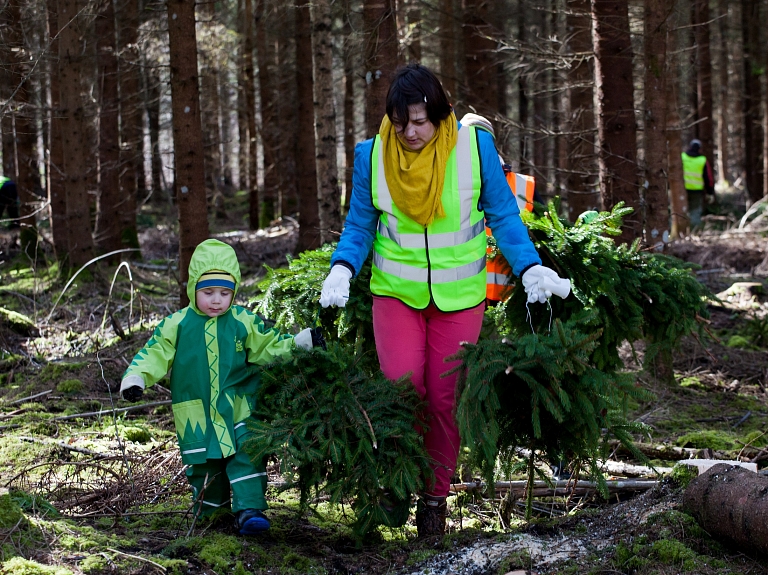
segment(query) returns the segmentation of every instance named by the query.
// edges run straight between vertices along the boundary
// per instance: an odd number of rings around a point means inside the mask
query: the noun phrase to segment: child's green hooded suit
[[[140,376],[144,385],[151,386],[171,370],[170,382],[175,426],[183,463],[191,465],[187,473],[197,495],[202,488],[207,474],[209,483],[205,487],[203,512],[228,504],[230,482],[233,490],[232,511],[248,508],[265,509],[267,505],[263,496],[266,479],[263,466],[254,466],[241,449],[248,433],[246,422],[251,415],[259,379],[257,366],[266,364],[277,357],[289,354],[295,347],[293,336],[280,334],[277,330],[267,328],[258,316],[239,306],[233,305],[220,316],[211,318],[199,311],[195,304],[195,287],[202,273],[219,269],[232,275],[238,288],[241,276],[236,254],[231,246],[217,240],[206,240],[197,247],[190,261],[187,291],[191,305],[166,318],[158,325],[148,343],[138,352],[122,378]]]

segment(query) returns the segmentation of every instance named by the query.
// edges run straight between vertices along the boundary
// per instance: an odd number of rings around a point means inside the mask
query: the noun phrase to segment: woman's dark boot
[[[445,531],[445,526],[447,511],[446,498],[427,495],[420,495],[417,502],[416,521],[418,537],[442,536]]]

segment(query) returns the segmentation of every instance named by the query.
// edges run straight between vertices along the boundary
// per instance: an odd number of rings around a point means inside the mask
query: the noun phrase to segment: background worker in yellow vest
[[[705,194],[714,200],[715,196],[713,172],[710,164],[701,150],[701,142],[697,139],[692,139],[686,151],[681,153],[683,166],[685,188],[687,192],[688,202],[688,211],[691,228],[701,224],[701,218],[705,211]]]
[[[429,480],[417,503],[416,523],[419,536],[442,535],[446,521],[446,498],[456,466],[460,440],[454,415],[456,374],[440,377],[459,362],[445,362],[445,358],[457,352],[463,342],[478,342],[485,306],[486,284],[486,250],[485,219],[492,227],[499,247],[522,282],[530,302],[545,302],[563,281],[554,271],[543,266],[509,191],[491,134],[459,123],[438,79],[429,69],[415,63],[398,70],[386,96],[386,112],[376,137],[356,145],[350,210],[338,246],[331,259],[332,269],[323,284],[320,300],[321,306],[344,306],[349,296],[349,280],[358,273],[373,247],[373,263],[370,287],[373,295],[373,329],[382,373],[392,380],[411,374],[411,381],[426,404],[424,442],[432,461],[434,481]]]
[[[491,306],[508,299],[514,286],[511,267],[502,254],[498,251],[494,257],[488,257],[486,267],[487,274],[486,295],[486,303]],[[543,203],[541,197],[535,190],[535,179],[531,176],[513,172],[511,166],[505,163],[500,154],[499,159],[511,192],[516,199],[519,210],[533,212],[534,202]],[[464,126],[476,126],[489,132],[495,138],[495,134],[492,123],[485,117],[472,113],[466,113],[459,122]],[[486,234],[492,237],[492,229],[486,225]],[[487,249],[487,256],[491,255],[492,250],[490,245]]]

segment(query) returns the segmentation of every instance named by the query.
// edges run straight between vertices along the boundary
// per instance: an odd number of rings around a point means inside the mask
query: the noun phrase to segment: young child
[[[297,347],[308,349],[324,343],[319,330],[306,329],[295,336],[280,334],[277,330],[266,328],[259,316],[232,303],[241,278],[237,257],[232,247],[218,240],[208,239],[197,247],[190,261],[187,291],[191,305],[165,318],[157,327],[149,341],[137,354],[123,376],[120,389],[121,396],[128,401],[136,401],[142,396],[144,388],[157,382],[171,369],[170,385],[175,426],[183,463],[189,466],[185,472],[192,487],[196,513],[207,516],[219,508],[232,508],[239,532],[246,535],[269,529],[270,523],[262,511],[268,508],[265,498],[267,479],[264,465],[253,463],[242,448],[250,434],[246,422],[251,418],[259,377],[257,367],[292,352]]]

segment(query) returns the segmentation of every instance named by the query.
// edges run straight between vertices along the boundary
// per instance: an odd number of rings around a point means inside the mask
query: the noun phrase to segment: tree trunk
[[[498,114],[498,103],[499,97],[496,54],[497,42],[491,39],[497,35],[497,31],[490,23],[493,19],[492,9],[487,0],[465,0],[463,18],[463,34],[466,70],[465,105],[474,107],[478,113],[492,119]]]
[[[119,127],[118,62],[116,44],[115,13],[113,0],[104,0],[95,22],[97,43],[99,99],[100,106],[99,117],[99,187],[97,201],[95,233],[95,243],[104,254],[122,248],[119,231],[119,211],[121,206],[120,181],[118,168],[120,156]]]
[[[405,32],[403,35],[408,57],[408,61],[420,62],[422,59],[421,33],[422,23],[422,18],[419,0],[400,0],[404,7]]]
[[[682,507],[684,511],[694,516],[700,525],[714,538],[725,538],[742,549],[749,549],[763,553],[768,553],[768,484],[768,479],[742,467],[721,463],[712,467],[691,481],[683,495]]]
[[[594,77],[590,57],[592,50],[590,4],[589,0],[568,0],[567,26],[570,42],[570,51],[574,61],[568,72],[568,78],[570,101],[570,116],[568,124],[568,175],[566,183],[569,221],[574,221],[582,212],[600,209],[600,197],[596,180],[597,168],[594,140],[595,136],[594,105],[592,82]]]
[[[217,48],[207,48],[200,51],[201,99],[203,130],[204,164],[207,204],[215,206],[214,213],[217,218],[224,218],[225,214],[222,208],[219,186],[221,175],[221,159],[220,146],[221,142],[219,108],[219,69],[221,65],[217,58]],[[198,2],[196,4],[199,15],[198,21],[203,28],[207,28],[206,34],[211,36],[213,26],[216,21],[216,2]]]
[[[163,166],[162,157],[160,153],[160,111],[161,85],[160,72],[158,68],[149,68],[147,75],[148,92],[146,106],[147,110],[151,155],[151,181],[155,198],[159,198],[159,194],[167,192],[164,188]]]
[[[684,148],[683,144],[680,118],[678,108],[678,100],[676,87],[678,83],[678,77],[675,68],[670,61],[667,72],[666,93],[667,104],[665,133],[668,170],[669,194],[671,210],[671,238],[676,239],[687,235],[690,225],[690,219],[688,215],[688,204],[687,193],[684,186],[684,182],[681,153]],[[676,47],[676,33],[673,25],[667,27],[667,54],[674,54]]]
[[[295,43],[295,7],[278,2],[278,15],[276,61],[277,108],[276,139],[278,153],[277,157],[278,193],[279,200],[278,215],[282,216],[296,213],[298,209],[298,188],[296,150],[295,142],[298,138],[298,128],[296,117],[298,107],[297,98]]]
[[[710,48],[710,21],[709,0],[694,0],[693,7],[693,19],[696,48],[697,99],[696,116],[697,121],[696,128],[697,137],[702,143],[702,152],[713,160],[714,157],[714,133],[712,83],[712,66]]]
[[[181,306],[185,306],[189,303],[186,291],[189,261],[197,245],[209,237],[205,188],[205,177],[203,165],[203,143],[199,96],[194,4],[185,0],[167,0],[172,103],[175,180],[175,191],[179,212],[179,273]]]
[[[718,0],[718,8],[719,16],[718,21],[720,64],[718,73],[720,100],[719,98],[717,135],[718,141],[718,175],[720,181],[730,182],[728,170],[729,156],[728,148],[729,144],[728,130],[729,106],[728,90],[729,72],[728,23],[728,6],[725,0]]]
[[[528,175],[535,175],[532,168],[531,139],[529,122],[530,112],[529,114],[530,103],[529,94],[530,90],[529,79],[523,70],[518,75],[518,115],[520,127],[519,136],[520,140],[519,145],[520,167],[519,172]],[[525,2],[521,0],[518,3],[517,17],[518,15],[518,42],[522,45],[527,41],[526,16]]]
[[[332,68],[331,8],[329,0],[316,0],[311,6],[312,40],[313,58],[315,133],[317,181],[321,242],[326,243],[337,239],[341,231],[340,196],[337,173],[336,150],[336,134]]]
[[[67,219],[68,255],[71,266],[76,268],[81,266],[93,258],[93,245],[89,213],[90,204],[86,188],[85,173],[88,168],[89,152],[87,145],[84,104],[81,96],[84,91],[80,81],[83,75],[83,39],[78,35],[78,30],[85,28],[82,14],[83,0],[59,0],[58,4],[60,101],[62,117],[63,170],[65,175],[65,184]]]
[[[456,42],[457,34],[455,0],[442,0],[440,14],[440,52],[439,56],[440,68],[440,77],[442,85],[448,96],[449,100],[455,102],[458,95],[457,84],[457,49]]]
[[[251,0],[238,0],[238,16],[240,39],[238,46],[238,52],[239,62],[237,68],[237,116],[238,138],[238,188],[250,191],[249,168],[249,134],[248,130],[249,122],[246,98],[246,78],[247,54],[253,55],[246,49],[250,35],[252,12],[250,5]]]
[[[600,176],[600,185],[603,209],[608,211],[620,202],[636,210],[625,218],[619,242],[628,243],[642,236],[642,216],[637,173],[636,128],[634,113],[632,74],[632,61],[627,0],[592,0],[593,42],[595,53],[595,87],[597,94],[598,155]]]
[[[355,77],[353,60],[359,47],[355,44],[354,48],[351,40],[352,34],[350,0],[345,0],[344,5],[345,10],[343,36],[347,39],[344,43],[344,51],[343,55],[344,63],[344,143],[345,159],[344,182],[345,186],[344,201],[344,214],[349,210],[352,191],[352,181],[354,158],[355,136],[355,100],[354,85]]]
[[[68,261],[68,245],[67,218],[62,136],[62,117],[60,105],[60,86],[58,70],[58,63],[54,62],[49,66],[51,107],[49,135],[50,149],[48,160],[48,179],[47,186],[50,209],[50,221],[53,244],[57,260],[64,266]],[[60,54],[58,35],[58,0],[47,0],[48,33],[51,53],[56,55]]]
[[[37,132],[33,106],[31,103],[33,86],[29,76],[31,72],[29,51],[25,43],[24,19],[22,13],[22,2],[18,0],[10,0],[6,5],[4,16],[7,20],[3,36],[5,56],[9,71],[7,77],[12,99],[8,103],[12,109],[14,142],[17,173],[3,172],[16,181],[20,208],[20,243],[23,251],[33,257],[36,251],[37,237],[35,218],[32,214],[37,199],[36,192],[40,188],[37,158]],[[3,114],[10,113],[7,107]]]
[[[299,235],[296,253],[320,247],[320,227],[318,209],[318,181],[316,169],[313,96],[313,79],[311,74],[307,74],[305,66],[301,65],[296,67],[298,111],[297,117],[298,131],[296,143],[297,171],[300,203],[299,220]],[[296,52],[297,62],[312,62],[312,49],[310,7],[310,0],[303,0],[297,5],[296,16]]]
[[[121,244],[126,248],[139,248],[136,224],[136,218],[139,187],[144,188],[144,176],[142,146],[143,142],[142,101],[140,89],[138,38],[139,12],[138,0],[124,0],[121,10],[118,14],[119,29],[118,33],[120,85],[120,113],[121,135],[120,158],[120,194],[122,201],[119,207],[120,226],[119,231]]]
[[[247,146],[247,160],[248,170],[246,179],[249,191],[249,226],[252,231],[258,229],[260,221],[260,203],[257,176],[257,143],[255,93],[255,77],[253,61],[254,48],[253,43],[254,32],[253,27],[253,0],[244,0],[243,35],[242,57],[243,77],[244,82],[243,89],[247,127],[247,140],[244,144],[241,138],[241,146]]]
[[[261,194],[260,218],[259,227],[267,227],[276,216],[279,183],[277,158],[279,145],[276,108],[277,108],[277,97],[275,87],[276,76],[274,63],[275,59],[274,41],[270,34],[275,23],[271,0],[256,0],[254,14],[257,54],[261,117],[261,133],[264,162],[264,183]]]
[[[365,109],[366,136],[370,138],[377,134],[385,111],[386,96],[398,63],[396,18],[394,0],[364,0],[363,11],[363,25],[365,41],[364,56],[364,70],[366,85],[365,100],[366,104]],[[315,41],[313,33],[313,46]]]
[[[535,66],[540,68],[530,80],[535,86],[532,96],[533,104],[532,133],[532,172],[535,176],[535,189],[542,197],[546,197],[549,183],[548,164],[548,147],[550,139],[546,134],[550,133],[551,105],[548,97],[551,87],[551,71],[537,64]],[[545,39],[549,37],[547,12],[549,7],[549,0],[545,0],[538,10],[533,10],[533,25],[527,29],[531,32],[529,40],[535,46],[545,48]]]
[[[645,66],[644,91],[646,107],[645,114],[644,146],[647,184],[645,194],[646,213],[645,230],[645,243],[657,251],[664,251],[669,240],[669,202],[667,188],[668,162],[666,136],[666,94],[667,68],[666,60],[667,16],[664,0],[645,0],[644,13],[644,49]]]
[[[741,4],[742,12],[742,27],[744,50],[744,132],[746,183],[749,197],[752,202],[758,201],[763,195],[762,180],[760,172],[761,164],[759,157],[762,144],[760,114],[761,97],[760,88],[761,62],[760,53],[760,3],[755,0],[742,0]]]

